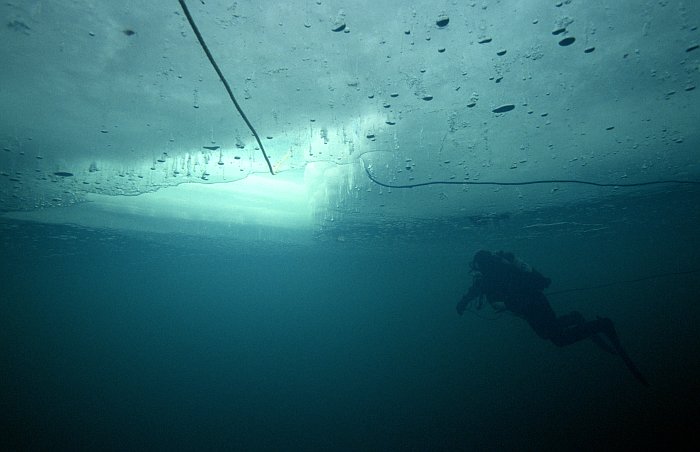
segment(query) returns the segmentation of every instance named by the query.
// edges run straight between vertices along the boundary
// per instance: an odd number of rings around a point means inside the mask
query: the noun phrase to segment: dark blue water
[[[674,191],[641,198],[620,197],[603,203],[524,214],[378,229],[351,227],[316,232],[310,244],[148,234],[3,221],[1,245],[2,299],[0,306],[2,445],[11,450],[606,450],[642,444],[671,446],[681,439],[697,441],[700,394],[700,288],[698,273],[672,274],[700,269],[697,192]],[[605,315],[614,319],[624,346],[651,383],[648,389],[637,383],[617,357],[605,354],[586,341],[561,349],[538,338],[521,319],[487,311],[457,316],[454,306],[469,285],[468,262],[478,248],[511,250],[554,280],[550,290],[583,289],[549,297],[556,312],[578,309],[586,316]]]

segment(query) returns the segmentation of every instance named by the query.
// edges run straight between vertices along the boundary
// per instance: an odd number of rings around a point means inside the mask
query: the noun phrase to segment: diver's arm
[[[463,295],[456,307],[456,309],[459,315],[462,315],[470,302],[477,297],[483,294],[482,287],[481,278],[475,275],[473,283],[467,294]]]

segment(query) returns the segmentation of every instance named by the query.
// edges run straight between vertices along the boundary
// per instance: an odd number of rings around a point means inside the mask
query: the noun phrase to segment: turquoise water
[[[672,445],[674,440],[689,439],[698,425],[700,361],[698,274],[683,272],[700,270],[699,193],[671,188],[664,192],[638,197],[619,195],[603,202],[502,217],[465,218],[433,223],[374,226],[342,226],[316,231],[307,245],[269,239],[238,242],[233,238],[163,235],[3,221],[1,245],[2,297],[0,317],[4,449],[20,450],[604,450],[642,443]],[[585,342],[561,349],[538,338],[520,318],[484,311],[457,316],[454,305],[469,286],[468,261],[478,248],[511,250],[554,280],[549,292],[576,289],[549,297],[557,313],[577,309],[587,317],[602,315],[613,318],[626,349],[652,385],[648,389],[638,384],[620,361]]]

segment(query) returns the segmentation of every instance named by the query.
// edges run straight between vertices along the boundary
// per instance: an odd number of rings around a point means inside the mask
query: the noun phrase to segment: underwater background
[[[644,445],[672,448],[686,440],[697,446],[700,361],[698,292],[700,191],[675,187],[641,196],[621,196],[585,205],[499,218],[465,218],[451,222],[318,232],[306,242],[269,234],[245,241],[199,235],[143,233],[4,220],[0,224],[2,299],[0,316],[2,439],[3,450],[612,450]],[[612,317],[627,351],[651,384],[648,388],[637,383],[619,359],[601,352],[588,340],[561,349],[537,337],[522,319],[485,310],[456,315],[455,304],[470,285],[469,260],[480,248],[510,250],[552,279],[550,302],[557,313],[579,310],[589,319],[597,315]]]
[[[0,8],[0,451],[523,451],[700,450],[700,101],[700,0],[672,0],[390,0],[180,1],[6,0]],[[580,310],[586,319],[612,318],[624,348],[650,386],[641,385],[621,359],[585,341],[561,348],[539,338],[523,319],[487,308],[458,314],[455,306],[471,285],[470,260],[479,249],[510,251],[553,281],[545,293],[558,315]]]

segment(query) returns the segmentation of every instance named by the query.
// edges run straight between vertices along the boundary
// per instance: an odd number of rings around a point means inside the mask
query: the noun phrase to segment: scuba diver
[[[635,378],[646,387],[648,383],[623,349],[612,321],[608,318],[599,317],[595,320],[586,321],[580,313],[575,311],[565,315],[557,316],[542,291],[550,285],[551,280],[515,257],[512,253],[500,251],[494,252],[480,250],[475,255],[471,264],[471,273],[473,273],[473,284],[457,305],[456,310],[461,316],[466,308],[476,299],[476,310],[484,307],[484,297],[496,312],[508,311],[526,320],[538,336],[561,347],[589,338],[603,350],[621,357]]]

